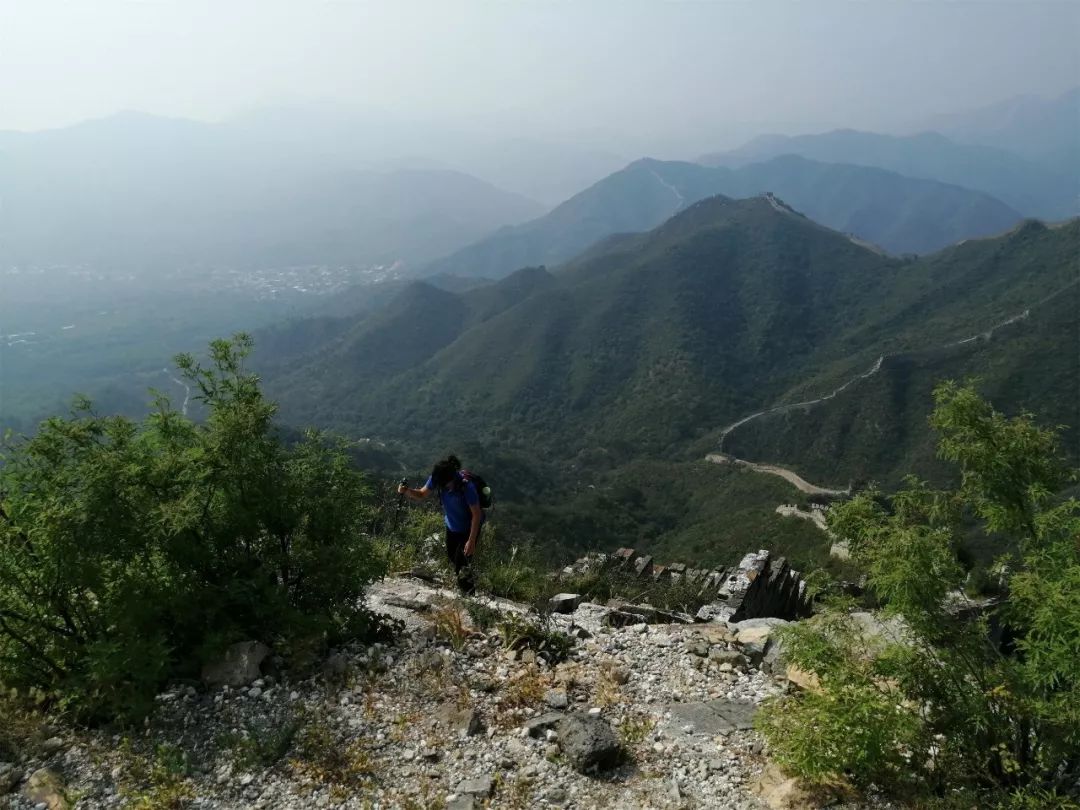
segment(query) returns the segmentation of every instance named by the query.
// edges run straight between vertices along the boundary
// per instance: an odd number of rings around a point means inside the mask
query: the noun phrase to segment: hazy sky
[[[1080,0],[980,2],[768,2],[639,2],[635,0],[543,2],[227,0],[0,0],[0,129],[34,129],[57,126],[126,109],[215,121],[262,105],[311,100],[327,100],[425,118],[452,118],[510,131],[526,123],[540,131],[633,130],[652,135],[712,128],[742,122],[798,129],[842,125],[885,129],[937,113],[982,105],[1027,91],[1055,95],[1080,82]]]

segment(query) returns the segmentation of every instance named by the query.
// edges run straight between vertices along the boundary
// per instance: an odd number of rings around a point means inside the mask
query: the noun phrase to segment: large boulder
[[[256,641],[245,641],[231,645],[220,659],[207,663],[202,669],[202,679],[208,686],[226,686],[235,687],[246,686],[259,678],[261,674],[261,666],[271,650],[266,645]]]
[[[474,736],[483,732],[485,728],[482,717],[476,709],[467,707],[461,709],[455,704],[448,703],[435,712],[435,720],[443,725],[460,737]]]
[[[623,754],[618,738],[608,722],[599,716],[576,713],[567,716],[559,722],[557,729],[559,743],[563,753],[574,768],[582,773],[587,773],[616,767],[622,759]]]
[[[33,772],[22,791],[23,797],[35,805],[43,805],[49,810],[70,810],[72,802],[67,793],[66,787],[61,777],[56,772],[45,768]]]
[[[902,618],[898,616],[884,617],[868,611],[855,611],[849,614],[849,619],[855,626],[872,653],[878,653],[886,647],[893,644],[910,644],[912,640],[910,630]]]
[[[728,625],[735,631],[735,640],[749,660],[756,665],[761,664],[776,643],[773,637],[776,628],[790,624],[784,620],[770,617],[747,620]],[[770,659],[770,669],[772,663]]]
[[[22,771],[13,764],[5,762],[0,762],[0,796],[6,795],[12,791],[22,778]]]
[[[666,727],[666,732],[673,737],[688,738],[695,734],[710,737],[728,734],[736,730],[746,730],[753,727],[753,719],[757,711],[757,706],[752,703],[719,698],[703,702],[668,704],[665,708],[671,717]]]
[[[795,778],[787,775],[774,763],[769,763],[761,774],[750,787],[750,791],[761,799],[773,810],[818,810],[836,803],[838,797],[826,788],[808,787]]]

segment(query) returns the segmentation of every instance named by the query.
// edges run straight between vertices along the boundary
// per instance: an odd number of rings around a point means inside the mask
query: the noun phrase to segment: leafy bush
[[[816,674],[819,686],[777,699],[762,712],[760,724],[779,763],[802,776],[820,782],[848,779],[861,786],[874,783],[924,799],[964,802],[964,806],[1076,807],[1080,768],[1080,502],[1055,498],[1071,477],[1059,461],[1054,433],[1036,427],[1027,414],[1009,419],[996,412],[970,388],[948,383],[938,387],[932,425],[941,433],[939,455],[960,466],[960,486],[954,491],[935,491],[916,480],[884,503],[869,492],[832,511],[831,530],[850,540],[853,555],[867,568],[869,585],[884,604],[882,615],[900,629],[891,637],[869,632],[839,605],[783,632],[789,663]],[[1007,601],[974,619],[963,593],[965,574],[957,558],[963,514],[977,517],[986,532],[1011,537],[1016,553],[1002,562]]]
[[[184,354],[176,358],[179,368],[207,409],[206,423],[194,424],[159,396],[155,411],[140,425],[124,418],[96,416],[87,401],[78,401],[71,417],[47,419],[36,435],[6,448],[0,473],[0,682],[23,692],[40,688],[58,705],[86,716],[131,717],[148,711],[156,688],[169,676],[197,676],[201,663],[235,640],[321,636],[329,640],[372,629],[371,617],[359,606],[364,586],[381,572],[361,529],[370,509],[368,482],[350,466],[344,449],[312,433],[288,448],[271,427],[276,407],[262,397],[256,377],[243,370],[251,339],[241,336],[211,343],[209,368]]]
[[[553,594],[546,570],[530,545],[508,545],[502,542],[496,526],[486,526],[472,565],[478,587],[496,596],[527,603],[532,603]]]

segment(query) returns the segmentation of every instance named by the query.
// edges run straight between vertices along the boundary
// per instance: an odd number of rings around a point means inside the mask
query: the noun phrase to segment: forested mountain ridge
[[[943,379],[977,379],[981,390],[1005,412],[1034,411],[1044,422],[1062,426],[1062,450],[1072,464],[1080,457],[1080,296],[1080,282],[1074,281],[989,328],[959,340],[883,355],[877,371],[866,375],[830,400],[812,407],[788,409],[744,423],[725,437],[724,450],[744,459],[765,459],[820,481],[875,480],[891,488],[914,468],[937,479],[946,470],[935,455],[935,441],[925,428],[932,404],[931,390]]]
[[[986,194],[930,180],[914,179],[873,167],[823,163],[790,155],[732,169],[674,161],[641,159],[579,193],[537,220],[506,228],[427,266],[425,272],[500,277],[524,265],[559,264],[614,233],[647,231],[702,198],[718,195],[741,198],[772,191],[813,219],[833,229],[848,232],[894,253],[929,252],[965,238],[986,236],[1004,231],[1021,219],[1021,214]]]
[[[556,271],[530,268],[494,284],[456,292],[417,282],[381,313],[351,320],[325,342],[304,340],[304,321],[293,324],[298,355],[278,346],[279,363],[255,354],[285,422],[317,425],[390,442],[401,464],[425,466],[433,453],[455,448],[498,480],[505,521],[534,533],[552,555],[631,544],[674,559],[689,554],[721,562],[756,541],[809,565],[827,560],[827,546],[808,522],[776,519],[774,507],[797,496],[783,481],[701,461],[718,449],[721,428],[759,410],[820,397],[873,366],[878,357],[936,357],[935,348],[979,334],[1069,286],[1080,254],[1080,219],[1052,228],[1031,220],[998,237],[972,240],[917,260],[891,258],[809,220],[773,196],[739,200],[705,198],[648,233],[610,237]],[[791,464],[827,485],[935,471],[924,426],[931,386],[943,376],[985,375],[995,390],[1019,373],[1027,380],[1007,404],[1072,426],[1069,392],[1080,378],[1063,351],[1048,364],[1038,358],[1075,332],[1077,315],[1067,310],[1029,340],[1023,331],[1035,318],[954,356],[966,362],[931,364],[910,378],[896,373],[910,362],[888,359],[879,373],[849,387],[842,397],[778,420],[758,420],[733,434],[723,449],[757,461]],[[808,464],[822,451],[836,458]]]
[[[497,284],[458,294],[417,283],[383,312],[362,320],[333,341],[267,375],[269,387],[280,400],[286,419],[328,424],[364,435],[418,437],[432,434],[434,419],[462,438],[531,446],[538,440],[559,443],[566,457],[591,447],[624,448],[627,457],[703,445],[717,428],[759,408],[824,390],[883,355],[961,339],[1024,309],[1073,280],[1078,221],[1053,229],[1032,222],[998,238],[971,241],[917,261],[889,259],[807,219],[770,197],[737,201],[711,197],[696,204],[649,233],[613,239],[554,273],[531,268]]]
[[[654,441],[670,443],[699,419],[719,419],[755,402],[745,387],[754,369],[770,368],[775,381],[753,386],[779,394],[782,370],[794,371],[801,355],[813,350],[844,310],[865,309],[867,296],[861,292],[881,269],[901,266],[763,198],[739,201],[711,198],[694,205],[647,235],[617,242],[612,251],[573,262],[537,290],[491,318],[453,337],[465,305],[419,286],[401,297],[402,309],[391,308],[386,316],[418,335],[433,354],[421,364],[359,392],[334,358],[351,357],[349,340],[341,340],[319,355],[314,368],[297,369],[291,377],[321,380],[321,396],[302,397],[312,385],[269,379],[287,416],[298,395],[307,401],[298,410],[341,425],[339,403],[352,402],[365,432],[380,432],[379,414],[392,401],[394,424],[421,429],[431,415],[453,416],[455,426],[544,429],[631,444],[655,429]],[[492,296],[503,284],[467,293],[467,297]],[[366,363],[382,367],[388,360],[370,357]],[[439,297],[438,316],[426,306]]]

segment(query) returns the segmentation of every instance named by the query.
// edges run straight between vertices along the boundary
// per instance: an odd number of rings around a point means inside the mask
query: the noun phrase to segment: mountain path
[[[170,372],[168,368],[163,368],[162,372],[169,377],[172,382],[184,388],[185,394],[181,409],[181,414],[186,417],[188,414],[188,408],[190,397],[190,386],[183,381],[177,378]]]
[[[879,372],[885,359],[897,355],[881,355],[868,370],[854,376],[826,395],[812,400],[779,405],[750,414],[723,428],[720,435],[718,452],[706,455],[705,460],[712,463],[730,463],[747,467],[759,472],[776,475],[788,481],[806,494],[835,496],[850,494],[850,486],[844,489],[825,487],[810,483],[793,471],[776,465],[752,462],[723,452],[724,441],[733,430],[757,418],[801,408],[809,408],[834,398],[850,386]],[[1000,329],[1030,317],[1031,307],[983,331],[962,339],[944,344],[938,348],[949,348],[969,344],[979,340],[988,341]],[[1042,299],[1035,306],[1048,301],[1080,282],[1074,282]],[[777,208],[777,203],[766,195],[772,205]]]
[[[669,190],[675,195],[679,209],[685,207],[686,203],[685,197],[682,194],[675,186],[668,182],[654,170],[650,170],[655,179],[663,186]]]

